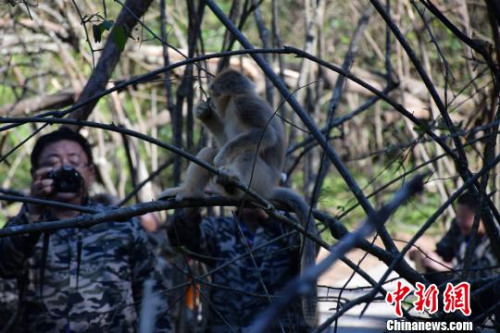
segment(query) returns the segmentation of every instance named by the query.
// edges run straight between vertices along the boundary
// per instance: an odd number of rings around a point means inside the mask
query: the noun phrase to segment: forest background
[[[219,69],[229,64],[253,78],[258,90],[286,124],[288,185],[305,197],[312,206],[325,214],[320,222],[324,244],[332,245],[343,233],[352,231],[416,174],[424,175],[424,193],[413,197],[389,218],[381,231],[384,247],[379,255],[391,263],[391,240],[397,233],[441,235],[454,212],[451,202],[467,185],[482,198],[485,221],[493,242],[500,245],[498,233],[500,193],[498,129],[500,78],[500,10],[498,1],[443,0],[439,1],[373,1],[253,0],[215,1],[175,0],[29,1],[1,0],[0,11],[0,225],[17,212],[28,191],[30,180],[29,155],[36,137],[62,124],[78,128],[92,143],[100,178],[94,193],[107,193],[119,198],[121,206],[152,202],[145,210],[166,212],[155,202],[161,190],[179,183],[188,162],[184,153],[193,155],[212,140],[192,115],[197,104],[206,99],[207,85]]]

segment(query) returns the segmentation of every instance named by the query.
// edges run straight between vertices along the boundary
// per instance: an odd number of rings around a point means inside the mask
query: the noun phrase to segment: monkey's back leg
[[[281,174],[280,171],[267,163],[253,151],[247,150],[234,155],[232,159],[228,164],[220,166],[219,170],[228,176],[230,180],[237,180],[263,197],[268,198],[273,194],[274,188],[278,186]],[[216,180],[222,190],[222,195],[238,198],[242,197],[245,193],[228,183],[226,178],[218,176]]]
[[[160,197],[175,196],[178,201],[188,198],[200,198],[204,197],[204,189],[213,175],[210,171],[193,162],[190,162],[187,169],[184,182],[181,186],[165,190]],[[205,147],[197,154],[196,158],[209,164],[213,164],[213,160],[218,151],[216,148]]]
[[[219,151],[214,160],[215,166],[222,166],[230,164],[243,153],[248,151],[252,153],[257,153],[260,155],[265,152],[271,152],[284,158],[284,147],[282,137],[272,128],[246,128],[242,125],[240,129],[238,127],[228,130],[232,134],[228,134],[230,140],[220,147]]]

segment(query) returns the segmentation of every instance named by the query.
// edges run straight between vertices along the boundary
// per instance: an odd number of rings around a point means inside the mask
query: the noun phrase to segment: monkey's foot
[[[181,187],[177,194],[175,198],[177,202],[178,201],[181,201],[185,199],[200,199],[205,198],[205,194],[204,194],[203,190],[187,188]]]
[[[176,187],[167,189],[164,191],[159,195],[159,199],[168,199],[175,198],[176,201],[181,201],[185,199],[200,199],[205,197],[205,196],[202,190],[187,188],[189,187],[184,187],[180,186],[182,187]]]
[[[174,188],[169,188],[160,193],[159,198],[159,199],[163,199],[165,200],[171,198],[176,197],[176,196],[180,189],[180,187],[172,187]]]
[[[240,180],[236,172],[226,167],[220,167],[218,170],[222,173],[216,177],[216,183],[222,186],[224,190],[225,191],[229,194],[232,195],[236,195],[238,191],[238,189],[234,184],[234,182],[238,182]]]

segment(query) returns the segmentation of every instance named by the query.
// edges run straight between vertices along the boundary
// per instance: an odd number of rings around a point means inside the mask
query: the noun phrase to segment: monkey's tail
[[[291,207],[304,228],[306,229],[309,234],[318,235],[314,219],[310,217],[310,207],[303,198],[291,190],[283,187],[277,187],[271,199]],[[301,300],[302,306],[302,310],[306,324],[312,327],[316,326],[318,321],[317,304],[317,288],[315,282],[313,287],[314,291],[307,295],[302,296]],[[301,248],[300,269],[301,275],[310,267],[316,264],[315,263],[318,248],[314,241],[306,237],[301,237],[303,245]]]

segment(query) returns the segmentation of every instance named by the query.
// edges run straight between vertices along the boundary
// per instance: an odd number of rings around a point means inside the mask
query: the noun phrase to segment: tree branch
[[[122,9],[110,33],[98,62],[82,93],[78,98],[77,103],[87,100],[97,95],[104,90],[118,62],[123,51],[112,36],[117,33],[122,29],[127,35],[137,23],[137,17],[141,17],[147,10],[151,4],[153,0],[127,0],[124,6],[127,7]],[[96,97],[74,112],[70,117],[74,119],[78,119],[82,120],[86,120],[99,100]],[[134,12],[133,16],[130,12]]]

